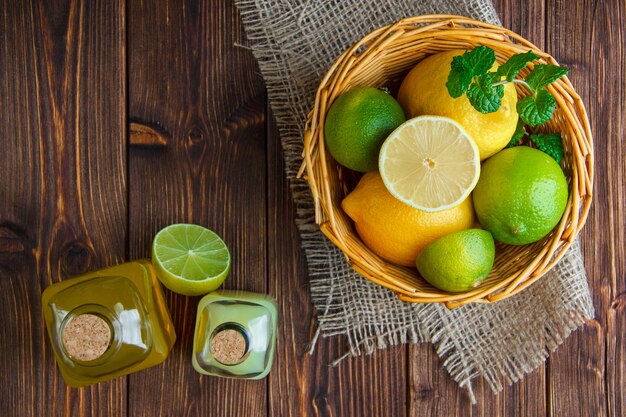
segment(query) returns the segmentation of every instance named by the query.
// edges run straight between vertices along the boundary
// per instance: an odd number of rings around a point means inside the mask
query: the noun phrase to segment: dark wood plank
[[[126,416],[126,384],[123,378],[90,388],[70,389],[62,382],[43,328],[40,295],[42,290],[52,283],[83,272],[122,261],[125,257],[126,219],[126,182],[125,120],[126,106],[124,46],[125,28],[124,3],[116,0],[109,2],[75,1],[35,2],[3,1],[0,6],[0,122],[3,132],[3,149],[0,155],[0,285],[3,301],[0,306],[4,324],[0,333],[0,371],[5,382],[0,399],[2,415],[21,416]]]
[[[308,290],[308,281],[305,255],[301,248],[295,221],[295,209],[285,177],[283,158],[278,132],[271,117],[269,117],[268,144],[268,248],[270,291],[279,301],[281,316],[276,361],[270,377],[269,396],[269,416],[405,416],[407,411],[406,397],[406,346],[389,348],[369,356],[346,359],[334,369],[328,365],[345,351],[346,346],[340,338],[320,339],[314,355],[307,354],[307,347],[314,331],[312,319],[314,313]]]
[[[626,306],[626,295],[622,294],[613,304],[608,314],[607,335],[607,357],[606,361],[607,375],[607,381],[608,409],[610,417],[618,417],[626,415]]]
[[[409,351],[409,382],[410,390],[409,394],[410,416],[472,416],[472,406],[468,394],[457,385],[450,377],[436,353],[434,347],[430,344],[422,344],[411,347]],[[483,392],[482,387],[475,390],[480,396]]]
[[[623,276],[624,201],[623,124],[623,112],[624,94],[618,74],[622,74],[623,54],[619,52],[623,46],[623,12],[618,1],[588,1],[572,2],[547,0],[548,50],[563,64],[571,68],[570,79],[586,104],[594,137],[595,175],[594,186],[594,201],[582,237],[583,251],[597,317],[568,339],[550,361],[552,415],[585,416],[607,415],[606,389],[607,384],[605,368],[607,316],[614,297],[624,291]]]
[[[410,347],[409,378],[410,388],[410,415],[421,416],[433,415],[442,416],[466,416],[473,415],[490,417],[501,416],[541,416],[546,414],[546,381],[544,368],[537,370],[515,384],[508,386],[499,394],[494,394],[488,386],[480,379],[473,381],[473,390],[478,404],[472,405],[468,394],[453,381],[443,367],[443,363],[439,359],[430,345],[416,345]],[[545,24],[544,15],[544,0],[517,2],[506,0],[495,0],[494,5],[501,19],[503,26],[512,30],[529,40],[539,47],[543,49]]]
[[[265,104],[264,89],[251,53],[234,45],[241,42],[242,29],[231,1],[149,1],[133,0],[128,2],[129,26],[129,112],[131,121],[142,121],[165,138],[166,146],[131,146],[129,164],[130,254],[132,258],[149,256],[151,241],[157,230],[171,223],[190,222],[207,226],[223,237],[231,250],[232,268],[224,287],[263,292],[267,290],[266,211],[266,175]],[[129,377],[129,415],[136,416],[254,416],[266,414],[267,381],[240,381],[201,376],[191,366],[191,351],[198,298],[180,296],[167,291],[167,298],[179,339],[165,365]]]
[[[591,320],[576,332],[570,335],[568,340],[556,351],[551,355],[550,366],[549,391],[550,395],[549,401],[550,415],[555,416],[576,416],[603,417],[607,415],[607,404],[605,394],[605,360],[604,356],[605,348],[604,331],[597,321]]]
[[[317,360],[306,353],[308,344],[314,331],[312,324],[314,309],[309,295],[306,259],[301,247],[295,222],[295,210],[285,176],[279,136],[273,117],[268,106],[267,133],[268,181],[268,209],[267,238],[269,291],[278,301],[280,318],[279,323],[275,362],[269,377],[269,416],[287,416],[292,417],[322,415],[330,415],[326,401],[328,383],[325,379],[329,369]],[[322,379],[318,372],[323,372]]]

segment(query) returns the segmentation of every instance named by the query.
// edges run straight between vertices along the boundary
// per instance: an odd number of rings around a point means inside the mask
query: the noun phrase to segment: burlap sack
[[[369,354],[380,348],[401,343],[432,342],[452,378],[468,390],[473,402],[471,379],[481,375],[495,392],[501,390],[504,383],[510,383],[543,364],[548,354],[585,320],[593,317],[593,308],[578,242],[573,245],[556,268],[522,293],[495,304],[472,304],[451,311],[439,304],[410,304],[399,301],[393,293],[361,277],[349,267],[342,253],[322,235],[314,221],[313,203],[305,181],[295,178],[301,163],[302,141],[306,116],[311,109],[317,85],[331,64],[344,50],[373,29],[409,16],[436,13],[464,15],[492,23],[500,23],[490,0],[369,0],[353,1],[331,0],[238,0],[237,4],[247,33],[248,44],[257,59],[267,86],[268,97],[280,131],[287,171],[297,209],[301,241],[307,257],[312,298],[317,311],[318,331],[323,337],[339,335],[346,337],[350,350],[336,362],[350,355]]]

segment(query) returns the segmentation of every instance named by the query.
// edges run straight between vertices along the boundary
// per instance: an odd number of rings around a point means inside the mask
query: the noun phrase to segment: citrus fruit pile
[[[327,112],[324,128],[326,148],[339,164],[352,170],[364,173],[356,187],[342,202],[342,208],[352,220],[363,243],[373,252],[388,262],[418,269],[422,277],[435,287],[448,292],[463,292],[473,289],[486,279],[492,269],[495,257],[495,240],[507,245],[522,245],[542,240],[559,223],[567,205],[568,185],[560,165],[548,154],[528,146],[507,147],[518,127],[517,96],[513,82],[501,86],[501,106],[488,114],[477,111],[465,94],[454,99],[446,88],[453,58],[466,53],[462,49],[435,54],[421,61],[408,74],[401,85],[396,98],[386,92],[370,87],[353,88],[338,97]]]

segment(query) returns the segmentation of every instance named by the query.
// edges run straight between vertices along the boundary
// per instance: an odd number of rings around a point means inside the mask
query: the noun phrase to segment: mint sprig
[[[485,46],[479,46],[470,51],[466,51],[463,55],[454,57],[451,66],[451,70],[446,85],[450,94],[453,98],[457,98],[469,90],[473,77],[485,74],[495,62],[496,58],[493,50]]]
[[[556,107],[556,102],[553,96],[546,90],[540,90],[533,96],[528,96],[524,98],[517,103],[517,110],[520,117],[525,123],[531,126],[536,126],[544,123],[551,119]]]
[[[561,135],[560,133],[540,133],[538,134],[530,134],[530,140],[536,145],[538,149],[544,152],[549,155],[556,160],[556,162],[560,164],[564,154]]]
[[[471,84],[469,89],[467,92],[467,97],[474,108],[488,109],[487,113],[496,111],[501,105],[501,99],[504,94],[504,85],[495,85],[495,82],[500,79],[497,73],[489,72],[476,77],[475,76],[476,81]]]
[[[537,91],[546,87],[550,84],[568,73],[570,69],[554,65],[539,64],[534,67],[532,72],[525,78],[526,83],[534,90]]]
[[[560,164],[563,158],[564,153],[561,134],[559,133],[534,133],[528,134],[525,128],[523,121],[519,119],[515,130],[510,141],[507,146],[507,148],[513,147],[529,141],[533,143],[537,148],[552,157],[556,162]]]
[[[514,78],[529,63],[539,58],[533,51],[513,55],[495,71],[489,71],[495,62],[495,51],[485,46],[478,46],[471,50],[453,58],[451,69],[446,85],[449,93],[453,98],[457,98],[465,94],[474,108],[482,113],[491,113],[496,111],[500,108],[505,84],[512,82],[521,84],[530,90],[531,94],[518,102],[517,110],[523,122],[531,126],[542,124],[551,119],[556,107],[556,99],[544,88],[569,72],[567,68],[554,65],[542,64],[535,65],[532,71],[523,80]]]
[[[528,63],[539,58],[532,50],[527,52],[514,55],[502,65],[498,67],[497,73],[505,78],[508,82],[512,82],[521,69],[525,68]]]

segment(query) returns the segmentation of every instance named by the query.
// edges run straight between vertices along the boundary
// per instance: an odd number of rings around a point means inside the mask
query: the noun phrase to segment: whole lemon
[[[352,89],[338,97],[331,106],[326,116],[324,132],[326,145],[330,153],[338,163],[350,169],[361,172],[374,171],[378,168],[379,151],[384,141],[393,130],[405,121],[405,115],[400,105],[391,95],[372,87],[361,87]]]
[[[458,98],[453,98],[449,95],[446,85],[453,57],[464,53],[464,50],[453,50],[435,54],[424,59],[415,66],[404,79],[398,93],[398,100],[405,112],[407,119],[422,115],[434,115],[452,118],[463,127],[478,146],[481,161],[487,158],[504,148],[510,140],[515,130],[519,118],[516,110],[517,96],[515,86],[511,83],[504,85],[504,94],[501,107],[495,112],[486,114],[481,113],[473,108],[465,94]]]
[[[494,238],[501,242],[513,245],[521,245],[538,241],[549,233],[559,222],[567,205],[568,195],[568,184],[561,168],[550,156],[538,150],[525,146],[519,146],[503,150],[486,161],[482,166],[481,175],[473,192],[473,201],[477,216],[483,228],[491,232]]]
[[[438,239],[429,245],[421,252],[416,261],[416,265],[422,277],[434,286],[447,292],[462,292],[470,290],[478,286],[489,275],[495,259],[495,246],[493,238],[489,232],[481,229],[469,229],[450,234]]]
[[[429,243],[447,234],[472,227],[475,218],[471,198],[466,199],[458,205],[446,210],[435,212],[427,212],[416,209],[398,200],[387,190],[379,173],[371,172],[363,176],[357,186],[342,202],[342,208],[355,223],[356,229],[363,242],[375,253],[390,262],[400,265],[414,267],[417,256]]]

